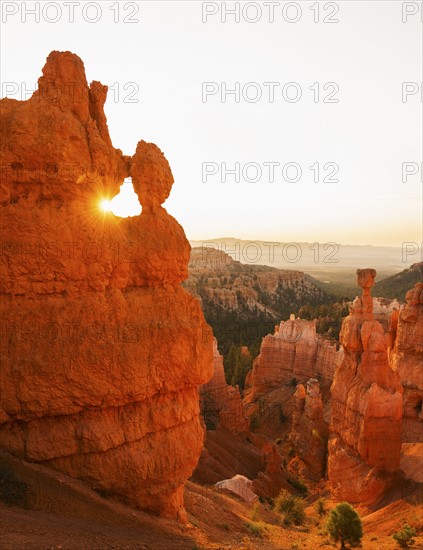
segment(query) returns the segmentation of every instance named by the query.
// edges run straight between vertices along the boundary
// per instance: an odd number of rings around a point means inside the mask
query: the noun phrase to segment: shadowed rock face
[[[223,361],[223,356],[219,353],[216,339],[214,339],[213,352],[214,354],[213,359],[214,373],[212,379],[200,389],[200,400],[201,410],[207,429],[213,429],[220,428],[234,434],[248,431],[249,427],[249,421],[243,411],[243,407],[241,397],[238,386],[234,387],[226,383]]]
[[[103,108],[108,88],[95,81],[88,87],[82,61],[71,52],[51,52],[39,82],[39,88],[28,101],[1,100],[1,219],[0,304],[2,320],[1,357],[0,448],[27,460],[41,462],[86,481],[96,489],[118,497],[135,506],[183,519],[183,485],[197,464],[204,436],[199,420],[198,386],[207,382],[213,374],[213,339],[197,301],[178,285],[186,278],[190,247],[181,226],[160,206],[170,193],[173,179],[169,164],[157,146],[141,141],[132,159],[113,148]],[[99,201],[116,195],[125,177],[131,177],[143,208],[142,215],[122,220],[100,210]]]
[[[423,413],[422,409],[423,395],[423,283],[418,283],[406,295],[407,305],[391,317],[391,328],[395,338],[391,358],[392,367],[398,371],[404,388],[403,403],[403,442],[423,442]]]
[[[370,292],[376,273],[373,269],[357,270],[359,286],[364,290],[362,296],[354,301],[350,314],[343,322],[340,337],[345,353],[344,360],[336,370],[331,390],[332,396],[332,411],[330,431],[328,469],[329,478],[337,492],[339,497],[353,503],[371,504],[377,501],[388,487],[394,473],[399,469],[401,442],[402,416],[402,387],[398,373],[391,368],[388,359],[389,334],[384,334],[382,326],[373,319],[373,307]]]
[[[295,403],[292,420],[292,427],[290,435],[290,440],[298,455],[304,464],[302,471],[303,475],[317,481],[324,477],[325,471],[328,427],[323,418],[323,404],[318,380],[310,379],[306,385],[299,384],[294,395]]]

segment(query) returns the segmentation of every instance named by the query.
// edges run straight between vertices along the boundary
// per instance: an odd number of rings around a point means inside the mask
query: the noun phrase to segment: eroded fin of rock
[[[204,434],[199,419],[199,386],[211,378],[213,371],[212,335],[197,301],[178,284],[186,278],[190,247],[180,224],[161,206],[171,191],[173,176],[168,163],[158,146],[140,140],[134,158],[127,157],[112,145],[103,108],[108,88],[97,82],[88,85],[82,60],[71,52],[51,52],[36,91],[28,101],[1,100],[1,161],[3,169],[1,185],[2,214],[1,218],[0,303],[2,319],[1,358],[0,448],[26,460],[39,462],[86,481],[92,487],[135,506],[183,520],[183,487],[199,460]],[[142,215],[121,219],[99,209],[101,199],[114,197],[125,177],[131,177],[143,208]]]

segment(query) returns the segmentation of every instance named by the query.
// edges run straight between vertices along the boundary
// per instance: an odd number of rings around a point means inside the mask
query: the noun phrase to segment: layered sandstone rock
[[[299,319],[291,315],[290,319],[275,327],[275,334],[264,337],[261,346],[259,355],[255,362],[251,376],[248,381],[251,385],[254,398],[267,393],[283,385],[295,385],[299,383],[306,383],[310,378],[318,377],[325,386],[331,383],[335,369],[342,359],[342,350],[338,350],[335,344],[317,335],[316,331],[315,322]]]
[[[242,264],[223,251],[210,247],[192,248],[189,266],[189,279],[183,284],[202,304],[206,317],[211,320],[212,325],[222,341],[229,336],[224,333],[219,335],[219,328],[226,318],[230,319],[231,329],[236,331],[238,323],[251,333],[257,329],[257,324],[265,322],[266,327],[288,314],[291,307],[298,307],[304,303],[318,304],[325,298],[325,294],[311,282],[303,272],[292,270],[282,270],[249,262]],[[218,320],[214,318],[219,311]],[[235,322],[234,313],[238,314]]]
[[[183,487],[196,465],[202,447],[203,433],[199,420],[198,387],[212,376],[212,336],[197,301],[178,285],[186,278],[190,249],[182,227],[160,206],[169,194],[173,181],[171,170],[161,151],[154,145],[141,141],[132,160],[113,148],[103,109],[108,88],[95,81],[88,87],[82,60],[68,52],[51,52],[39,83],[39,88],[28,101],[1,100],[1,158],[2,165],[1,198],[3,208],[1,219],[0,304],[2,320],[1,359],[0,448],[27,460],[41,462],[83,480],[104,493],[117,496],[130,504],[175,517],[183,517]],[[122,220],[100,210],[100,200],[115,195],[125,177],[130,177],[143,207],[142,215]]]
[[[393,370],[388,361],[387,349],[389,338],[379,323],[373,319],[373,303],[370,293],[376,274],[375,270],[369,269],[357,269],[358,284],[363,290],[362,296],[354,301],[350,314],[343,322],[340,337],[345,354],[342,364],[337,368],[331,390],[332,400],[331,433],[329,443],[328,475],[339,497],[353,503],[370,504],[376,502],[386,490],[399,467],[401,443],[402,415],[402,388],[398,373]]]
[[[340,365],[343,359],[343,348],[336,343],[323,337],[318,334],[318,347],[314,377],[318,377],[321,388],[329,388],[332,383],[336,368]]]
[[[317,481],[324,476],[326,463],[327,439],[328,427],[323,418],[323,404],[318,380],[312,379],[307,382],[306,386],[299,384],[294,395],[295,401],[295,406],[292,418],[292,427],[290,435],[290,439],[298,458],[303,462],[302,475]]]
[[[373,297],[373,311],[374,319],[378,321],[383,327],[385,332],[389,330],[390,322],[391,317],[400,309],[400,303],[395,299],[393,300]]]
[[[231,433],[235,434],[248,431],[249,427],[249,421],[244,412],[240,393],[238,387],[235,388],[226,384],[223,362],[223,357],[218,351],[216,338],[214,339],[213,356],[214,373],[212,379],[208,383],[201,387],[200,395],[201,409],[207,429],[214,429],[221,428]]]
[[[198,247],[192,249],[190,258],[189,267],[191,269],[203,269],[205,273],[209,270],[216,270],[218,271],[225,268],[233,266],[235,262],[231,256],[222,251],[209,247]]]
[[[407,305],[401,309],[400,313],[392,319],[392,330],[394,334],[394,343],[391,355],[391,364],[399,373],[404,390],[403,399],[403,442],[423,442],[423,414],[422,410],[423,394],[423,283],[418,283],[406,294]]]

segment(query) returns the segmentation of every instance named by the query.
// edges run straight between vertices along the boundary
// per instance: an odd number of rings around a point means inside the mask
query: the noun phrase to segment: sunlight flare
[[[111,199],[102,199],[100,202],[100,209],[106,213],[110,212],[114,215],[120,217],[125,217],[136,216],[140,214],[142,209],[137,196],[133,188],[132,179],[130,178],[126,178],[120,189],[120,193]]]
[[[100,207],[103,212],[110,212],[112,208],[111,203],[111,201],[107,199],[102,199],[100,203]]]

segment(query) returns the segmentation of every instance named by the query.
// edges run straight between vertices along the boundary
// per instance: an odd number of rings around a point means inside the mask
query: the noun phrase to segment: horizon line
[[[269,239],[255,239],[232,237],[215,237],[206,239],[192,238],[188,236],[187,237],[189,241],[202,242],[208,243],[209,242],[227,240],[253,242],[260,242],[279,245],[281,244],[296,243],[301,243],[312,244],[320,241],[312,240],[282,240],[277,242]],[[421,242],[409,240],[409,241],[404,240],[399,244],[372,244],[368,243],[364,244],[352,243],[345,243],[334,241],[325,241],[319,244],[335,243],[340,246],[372,247],[389,248],[402,248],[404,244],[414,244],[421,245],[423,250],[423,238]]]

